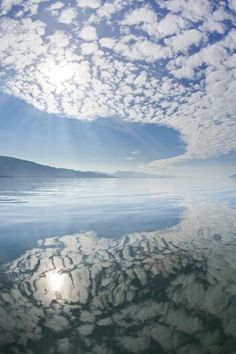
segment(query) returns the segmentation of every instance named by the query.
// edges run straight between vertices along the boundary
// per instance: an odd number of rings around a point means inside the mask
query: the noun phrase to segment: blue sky
[[[120,0],[92,0],[50,1],[2,0],[0,7],[0,90],[1,94],[0,135],[0,154],[15,156],[53,165],[95,170],[141,169],[156,172],[170,168],[175,169],[179,166],[186,168],[213,166],[235,168],[236,134],[236,0],[219,1],[207,0],[128,1]]]
[[[118,169],[134,169],[155,159],[172,157],[184,152],[185,146],[179,133],[173,129],[153,124],[131,123],[115,119],[102,118],[91,121],[68,119],[39,111],[18,99],[4,95],[0,95],[0,103],[1,118],[0,123],[0,150],[3,155],[13,156],[55,166],[62,166],[86,170],[88,169],[97,170],[114,171]]]

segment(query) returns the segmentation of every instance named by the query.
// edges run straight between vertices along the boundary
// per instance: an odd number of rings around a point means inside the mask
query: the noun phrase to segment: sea
[[[6,354],[165,354],[236,354],[236,178],[215,177],[132,178],[62,179],[0,178],[0,354]]]

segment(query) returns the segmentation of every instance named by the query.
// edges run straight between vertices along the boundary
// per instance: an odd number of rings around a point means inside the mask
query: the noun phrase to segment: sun
[[[71,80],[74,74],[73,67],[69,64],[58,64],[60,65],[55,65],[51,67],[48,73],[48,77],[50,82],[55,85],[63,83],[63,82]]]
[[[72,80],[74,75],[75,75],[75,67],[73,63],[65,61],[63,61],[59,63],[51,59],[49,59],[39,65],[39,70],[46,80],[49,83],[56,86]]]

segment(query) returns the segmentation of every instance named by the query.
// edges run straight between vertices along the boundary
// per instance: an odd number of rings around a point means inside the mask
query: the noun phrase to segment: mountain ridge
[[[102,172],[84,171],[76,170],[72,169],[60,168],[50,166],[41,164],[31,161],[17,158],[8,156],[0,156],[0,177],[4,178],[11,177],[36,177],[59,178],[114,178],[114,176]]]

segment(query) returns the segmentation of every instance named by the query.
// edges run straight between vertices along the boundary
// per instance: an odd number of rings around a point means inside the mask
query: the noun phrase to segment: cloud
[[[95,27],[91,26],[85,26],[87,27],[83,27],[83,28],[79,34],[80,38],[81,38],[86,41],[93,41],[97,39],[97,36]]]
[[[98,49],[97,44],[95,43],[82,43],[81,46],[81,51],[83,55],[89,55],[96,54],[96,53]]]
[[[140,29],[145,32],[149,35],[155,37],[159,39],[166,37],[164,36],[172,35],[176,33],[181,29],[186,28],[186,21],[181,17],[174,14],[168,14],[163,18],[158,18],[157,14],[147,6],[142,8],[137,9],[126,15],[122,22],[123,25],[127,25],[132,31],[132,27],[134,24],[136,29]]]
[[[213,2],[204,0],[200,0],[197,2],[194,0],[168,0],[163,3],[164,2],[159,2],[160,6],[172,12],[177,14],[181,14],[182,17],[194,22],[197,21],[201,20],[205,20],[207,17],[211,16],[213,6]]]
[[[135,151],[131,151],[129,154],[131,155],[124,158],[127,160],[136,160],[142,157],[141,155],[142,155],[140,151],[138,150],[133,150]]]
[[[135,160],[137,158],[133,156],[129,156],[124,158],[127,160]]]
[[[64,24],[68,24],[67,25],[72,23],[75,18],[76,18],[77,14],[76,10],[72,8],[67,8],[63,10],[62,10],[59,17],[58,16],[58,21]]]
[[[112,49],[115,52],[133,61],[140,60],[140,61],[144,60],[149,63],[155,62],[159,59],[165,58],[169,56],[171,52],[166,46],[162,46],[151,41],[150,41],[143,37],[137,39],[136,36],[128,35],[117,41]]]
[[[92,18],[94,22],[99,22],[103,19],[104,19],[109,21],[112,16],[116,13],[123,9],[123,7],[125,3],[121,0],[114,0],[112,1],[108,1],[104,2],[102,6],[99,7],[97,11]],[[110,25],[110,22],[109,23]]]
[[[47,11],[50,13],[52,14],[50,15],[57,16],[59,15],[59,10],[60,10],[64,7],[64,3],[60,1],[58,1],[56,2],[47,8]]]
[[[153,10],[152,11],[148,6],[142,8],[136,9],[127,14],[123,20],[123,24],[131,26],[132,25],[137,25],[141,23],[152,23],[157,21],[157,16]]]
[[[32,0],[28,1],[22,0],[2,0],[0,6],[0,14],[4,16],[7,15],[14,15],[17,17],[21,17],[23,14],[28,17],[33,16],[37,14],[39,5],[43,2],[45,2],[46,1],[38,0]]]
[[[228,0],[228,5],[233,12],[235,13],[236,11],[236,0]]]
[[[87,8],[96,9],[101,6],[101,1],[99,0],[77,0],[77,5],[82,8],[86,8],[87,6]]]
[[[112,38],[104,37],[105,38],[101,38],[100,41],[99,40],[101,46],[106,48],[111,49],[115,46],[116,42],[116,40]]]
[[[202,37],[201,32],[195,29],[191,29],[183,32],[177,35],[172,37],[165,40],[166,45],[170,46],[173,50],[175,52],[183,52],[188,51],[189,48],[194,45],[197,46],[200,44]]]
[[[1,91],[20,98],[40,110],[78,119],[95,119],[99,117],[116,117],[133,122],[154,123],[178,129],[187,145],[186,152],[177,158],[178,160],[203,159],[224,154],[236,149],[236,110],[235,93],[236,63],[235,57],[236,43],[234,1],[214,3],[209,0],[200,0],[200,2],[181,0],[158,2],[158,6],[147,5],[143,0],[139,2],[118,0],[102,2],[97,0],[78,0],[74,6],[65,1],[47,2],[38,0],[30,1],[14,0],[1,2],[1,8],[0,41]]]
[[[135,151],[131,151],[130,154],[135,155],[141,155],[141,152],[137,150],[133,150]]]

